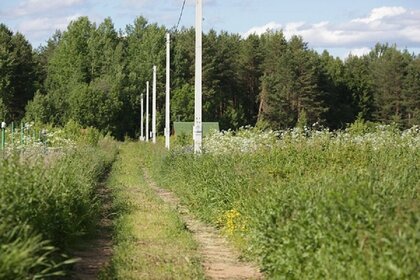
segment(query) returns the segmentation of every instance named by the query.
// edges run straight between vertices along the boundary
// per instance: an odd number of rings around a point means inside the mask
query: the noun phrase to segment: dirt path
[[[158,187],[156,183],[150,177],[146,169],[143,170],[145,178],[150,187],[154,190],[162,200],[168,204],[178,212],[195,238],[199,245],[199,249],[203,259],[203,264],[206,276],[210,279],[263,279],[263,276],[255,265],[248,263],[239,260],[239,253],[228,243],[226,239],[221,236],[216,229],[207,225],[196,219],[189,213],[187,208],[181,205],[179,199],[171,192]]]
[[[70,279],[85,280],[91,280],[98,279],[99,274],[108,264],[112,255],[112,221],[109,216],[111,211],[111,203],[110,190],[103,186],[98,189],[98,196],[102,206],[101,213],[101,218],[97,228],[95,236],[85,244],[81,244],[81,249],[73,252],[73,256],[81,259],[75,265]]]

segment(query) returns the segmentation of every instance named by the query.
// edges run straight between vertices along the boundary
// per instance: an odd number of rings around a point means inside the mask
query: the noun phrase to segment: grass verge
[[[218,139],[218,146],[225,140],[227,149],[220,153],[209,153],[198,156],[182,151],[175,151],[165,156],[162,148],[156,147],[150,150],[152,173],[161,185],[174,191],[184,204],[200,218],[221,228],[243,251],[247,257],[258,259],[267,276],[274,279],[419,279],[420,214],[420,155],[418,131],[401,133],[386,130],[364,135],[354,135],[346,133],[315,132],[313,136],[292,134],[253,152],[232,152],[241,144],[250,146],[248,141],[237,142],[237,137]]]
[[[108,180],[108,185],[111,189],[113,194],[113,205],[116,216],[115,221],[114,254],[110,265],[101,275],[101,279],[197,279],[204,278],[197,249],[197,245],[179,217],[169,206],[163,203],[145,181],[142,169],[145,165],[146,144],[129,142],[122,145],[120,151],[119,156],[113,167]]]
[[[97,145],[82,145],[64,150],[60,156],[53,156],[54,160],[41,152],[28,159],[16,154],[0,160],[0,279],[44,279],[64,276],[70,264],[75,263],[64,253],[69,251],[77,242],[88,235],[96,225],[98,214],[99,202],[96,195],[96,187],[98,182],[112,163],[116,154],[116,142],[109,138],[102,138]]]

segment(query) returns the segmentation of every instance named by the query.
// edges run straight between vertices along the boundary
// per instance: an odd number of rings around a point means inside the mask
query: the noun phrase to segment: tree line
[[[396,45],[378,44],[368,54],[360,57],[351,55],[344,60],[332,56],[326,51],[320,54],[309,48],[301,37],[294,36],[288,40],[281,31],[270,31],[260,36],[252,35],[244,38],[239,35],[211,30],[203,36],[203,120],[208,121],[218,121],[222,129],[235,128],[246,125],[257,125],[268,128],[279,129],[316,123],[334,129],[343,128],[357,119],[386,123],[395,123],[405,128],[420,123],[420,57],[405,50],[399,50]],[[164,123],[165,77],[165,33],[170,31],[172,35],[171,56],[172,120],[192,121],[194,116],[194,69],[195,33],[193,28],[174,31],[140,17],[123,30],[116,30],[110,17],[97,25],[84,16],[69,24],[65,32],[56,31],[44,46],[34,49],[21,33],[13,33],[6,25],[0,23],[0,117],[8,122],[23,119],[64,126],[70,119],[84,126],[92,126],[120,138],[126,135],[134,137],[139,134],[141,94],[145,93],[146,81],[151,80],[153,64],[158,66],[157,100],[158,108],[157,120],[159,131],[163,130]]]

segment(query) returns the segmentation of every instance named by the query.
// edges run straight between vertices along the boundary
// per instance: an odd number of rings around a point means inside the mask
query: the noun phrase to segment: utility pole
[[[141,125],[140,140],[143,141],[144,141],[144,97],[142,93],[141,96]]]
[[[165,146],[169,151],[170,147],[170,35],[168,32],[166,35],[166,41],[167,39],[166,46],[166,103],[165,122]]]
[[[145,135],[146,133],[146,142],[150,141],[149,140],[149,81],[147,81],[146,86],[146,131]]]
[[[152,137],[153,143],[156,143],[156,75],[157,67],[155,66],[153,66],[153,91],[152,110]]]
[[[202,4],[202,0],[196,0],[196,25],[195,29],[196,33],[196,40],[195,63],[195,118],[193,131],[194,147],[194,153],[199,155],[202,151],[202,21],[203,15]]]

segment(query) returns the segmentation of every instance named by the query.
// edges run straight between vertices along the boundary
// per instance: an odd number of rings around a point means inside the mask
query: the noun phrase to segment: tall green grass
[[[221,153],[214,152],[198,156],[181,152],[172,152],[162,160],[163,153],[155,149],[155,163],[161,162],[155,177],[165,186],[175,191],[190,208],[203,219],[218,226],[235,241],[247,257],[257,259],[268,276],[277,279],[420,279],[420,239],[420,154],[418,129],[402,134],[392,129],[365,134],[351,133],[308,132],[304,133],[284,133],[276,143],[247,152],[236,152],[237,142],[231,150],[223,148]]]
[[[151,144],[128,142],[121,145],[119,154],[106,183],[112,191],[113,197],[114,227],[114,238],[113,255],[110,266],[103,273],[101,279],[204,279],[204,278],[196,243],[176,212],[159,198],[146,178],[143,171],[146,162],[150,160],[149,148]]]
[[[88,145],[82,144],[63,150],[57,155],[40,153],[28,159],[20,154],[10,155],[0,160],[0,279],[43,279],[49,277],[60,276],[64,275],[64,266],[72,262],[64,254],[78,238],[86,235],[95,226],[99,204],[95,194],[95,190],[98,181],[112,163],[116,155],[117,149],[115,143],[110,138],[103,138],[94,145]]]

